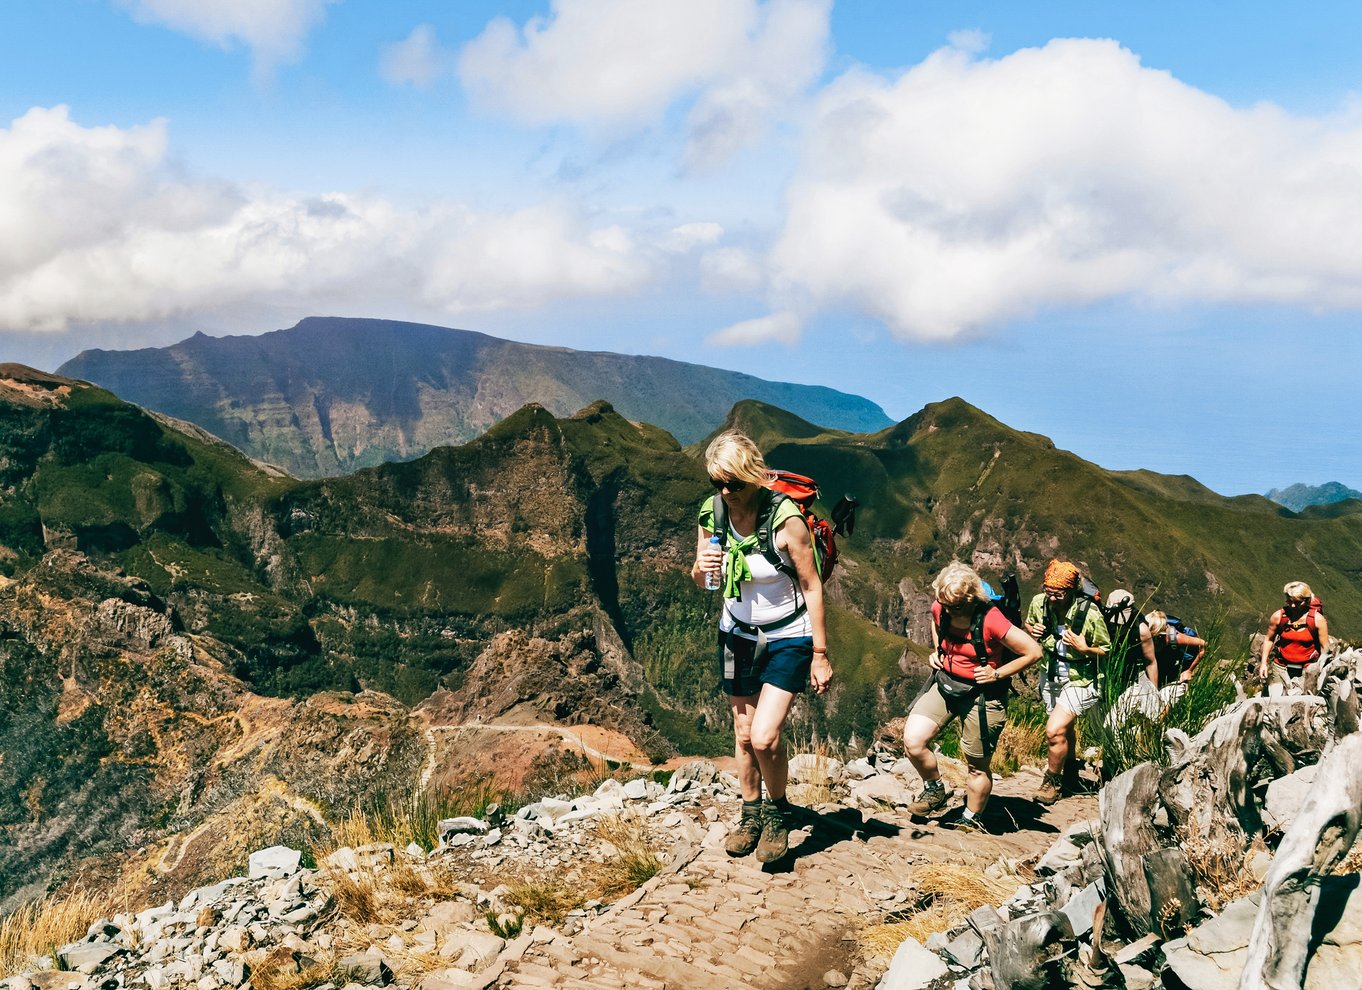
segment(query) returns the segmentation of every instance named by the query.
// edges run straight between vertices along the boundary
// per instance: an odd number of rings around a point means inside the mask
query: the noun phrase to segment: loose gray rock
[[[1312,764],[1271,782],[1268,786],[1262,812],[1264,824],[1267,828],[1283,832],[1291,825],[1317,779],[1319,764]]]
[[[910,937],[901,943],[892,960],[889,969],[877,985],[875,990],[923,990],[936,980],[948,974],[948,968],[942,960],[915,939]]]
[[[82,942],[63,946],[57,953],[57,958],[63,969],[89,974],[93,972],[111,958],[126,952],[123,947],[107,942]]]
[[[370,953],[346,955],[337,960],[337,968],[357,983],[385,986],[392,981],[392,970],[382,956]]]
[[[248,861],[248,875],[251,880],[259,879],[291,876],[299,871],[302,852],[282,846],[274,846],[251,854]]]

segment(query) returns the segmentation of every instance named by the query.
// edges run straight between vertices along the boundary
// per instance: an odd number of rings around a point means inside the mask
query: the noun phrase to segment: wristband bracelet
[[[827,655],[827,649],[825,648],[820,649],[815,648],[811,651],[815,654],[822,654]]]

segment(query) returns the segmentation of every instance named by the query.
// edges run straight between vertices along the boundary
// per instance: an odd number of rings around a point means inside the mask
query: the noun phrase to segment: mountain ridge
[[[687,443],[707,433],[736,401],[753,395],[812,418],[857,430],[877,429],[891,423],[880,407],[861,397],[822,386],[767,381],[753,376],[670,359],[518,343],[478,332],[387,320],[309,317],[290,328],[252,336],[211,337],[200,332],[168,347],[130,351],[86,350],[61,366],[58,374],[104,386],[128,401],[197,424],[261,460],[304,478],[332,476],[391,460],[409,460],[433,448],[472,440],[532,400],[559,416],[569,415],[604,397],[628,419],[655,423]]]
[[[1296,512],[1301,512],[1312,506],[1324,506],[1348,500],[1362,500],[1362,492],[1348,487],[1339,482],[1333,481],[1317,486],[1313,486],[1298,482],[1283,489],[1272,489],[1267,492],[1265,497]]]

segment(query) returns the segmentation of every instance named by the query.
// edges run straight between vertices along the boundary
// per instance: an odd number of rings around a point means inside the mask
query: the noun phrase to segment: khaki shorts
[[[1267,681],[1266,683],[1269,697],[1292,696],[1303,694],[1303,672],[1306,665],[1285,665],[1274,661],[1270,661]]]
[[[1077,684],[1067,680],[1052,680],[1048,673],[1042,674],[1038,687],[1038,691],[1045,705],[1047,713],[1052,713],[1057,706],[1062,706],[1075,715],[1080,716],[1099,702],[1099,693],[1095,683]]]
[[[1005,696],[984,702],[986,733],[981,732],[979,702],[977,698],[947,699],[934,682],[915,704],[910,714],[924,716],[935,722],[939,729],[953,718],[959,718],[961,722],[961,750],[966,756],[976,760],[991,758],[1006,722]]]

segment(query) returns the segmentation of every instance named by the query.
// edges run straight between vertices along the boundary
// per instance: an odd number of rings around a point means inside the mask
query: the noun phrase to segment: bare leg
[[[737,772],[743,799],[748,802],[759,800],[761,796],[762,772],[752,745],[751,730],[759,695],[730,696],[730,705],[733,715],[735,738],[735,755],[737,762]]]
[[[905,750],[908,757],[924,782],[931,782],[940,778],[939,766],[931,743],[937,734],[940,728],[936,722],[927,716],[910,714],[905,722],[904,735]]]
[[[966,785],[966,808],[972,813],[977,815],[983,811],[992,792],[993,780],[990,769],[991,758],[965,756],[970,769]]]
[[[791,692],[766,684],[758,697],[755,711],[751,716],[749,730],[749,745],[759,766],[761,780],[765,782],[767,797],[772,800],[784,799],[788,780],[788,758],[782,745],[781,732],[794,698]]]
[[[1076,725],[1077,715],[1062,704],[1057,704],[1051,713],[1047,722],[1046,733],[1048,749],[1047,754],[1048,770],[1053,774],[1059,775],[1063,773],[1070,753],[1076,748]]]

